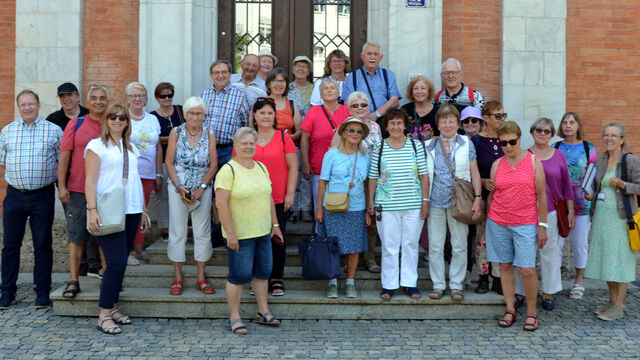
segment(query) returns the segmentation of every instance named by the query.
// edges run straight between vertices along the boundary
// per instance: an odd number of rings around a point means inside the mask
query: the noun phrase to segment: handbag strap
[[[437,139],[437,140],[439,143],[443,154],[447,164],[449,170],[454,177],[455,175],[447,155],[442,141],[439,140],[441,139]]]
[[[185,122],[183,117],[182,112],[175,104],[174,107],[174,112],[176,112],[179,118],[181,124]]]
[[[352,186],[355,175],[357,165],[357,161],[358,149],[356,149],[354,165],[354,167],[350,183],[349,182],[347,194],[349,194],[351,189],[351,184]],[[329,192],[329,183],[327,183],[327,192]]]
[[[125,184],[128,178],[128,161],[129,163],[128,154],[128,149],[125,147],[123,142],[123,184]]]
[[[331,119],[324,105],[321,105],[321,107],[324,113],[332,128],[334,132],[336,131],[336,127],[335,126],[331,120]]]
[[[631,208],[631,203],[628,196],[623,194],[625,210],[627,219],[627,222],[629,229],[634,229],[635,225]],[[623,153],[621,161],[621,180],[625,182],[628,180],[626,158],[629,153]]]

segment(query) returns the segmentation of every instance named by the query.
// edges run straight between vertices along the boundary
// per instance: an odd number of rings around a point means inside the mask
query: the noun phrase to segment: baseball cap
[[[74,92],[78,93],[78,89],[77,88],[73,83],[67,82],[60,85],[57,90],[57,94],[58,96],[62,94],[69,93],[74,93]]]

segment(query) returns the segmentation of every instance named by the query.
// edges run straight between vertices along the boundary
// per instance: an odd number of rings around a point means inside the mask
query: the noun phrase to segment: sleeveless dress
[[[179,184],[192,191],[198,188],[202,182],[202,180],[209,167],[209,141],[205,128],[195,148],[190,145],[186,137],[187,135],[185,124],[179,126],[177,131],[179,131],[174,164],[179,182]]]

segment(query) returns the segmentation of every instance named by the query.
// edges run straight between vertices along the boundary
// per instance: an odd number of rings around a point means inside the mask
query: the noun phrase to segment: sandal
[[[421,294],[417,287],[405,287],[404,290],[405,294],[407,294],[410,298],[415,299],[419,299],[421,298]]]
[[[442,298],[444,294],[444,291],[441,289],[433,289],[429,294],[429,298],[437,300]]]
[[[381,267],[378,265],[377,264],[375,260],[368,260],[365,264],[366,269],[371,273],[381,273]]]
[[[174,281],[170,286],[170,295],[182,295],[182,291],[183,283],[182,281]]]
[[[270,283],[269,290],[272,296],[281,296],[285,295],[286,291],[283,281],[277,280]],[[275,292],[278,291],[280,292]]]
[[[381,299],[384,300],[389,300],[393,298],[394,294],[394,290],[385,289],[383,288],[380,294]]]
[[[255,323],[262,325],[275,327],[280,326],[281,322],[270,312],[263,313],[265,314],[258,313],[255,319]],[[271,316],[271,318],[267,319],[268,316]]]
[[[526,331],[534,331],[539,327],[539,323],[540,323],[538,315],[528,314],[527,313],[525,320],[525,322],[523,326],[523,330]],[[534,319],[534,322],[532,323],[527,322],[527,318],[528,319],[530,318]]]
[[[582,299],[583,295],[584,296],[585,289],[582,285],[575,283],[570,293],[570,298],[575,299]]]
[[[132,320],[127,316],[119,312],[119,309],[116,308],[111,311],[111,317],[114,322],[119,325],[130,325],[132,324]],[[116,313],[121,315],[119,317],[115,317]]]
[[[229,322],[229,326],[231,331],[235,334],[240,335],[245,335],[249,332],[248,331],[247,327],[242,323],[242,320],[243,319],[239,318]],[[237,324],[241,324],[240,325],[235,327],[233,326]]]
[[[507,328],[512,326],[512,324],[516,322],[517,318],[516,312],[512,310],[507,309],[504,314],[498,321],[500,327]],[[506,318],[507,315],[511,315],[511,320],[507,319]]]
[[[457,301],[462,301],[464,298],[464,294],[463,290],[458,289],[454,289],[452,290],[451,291],[451,299]]]
[[[76,297],[79,292],[81,292],[80,286],[79,285],[79,281],[75,281],[71,280],[66,282],[67,285],[62,295],[64,297],[62,298],[72,299]],[[74,286],[74,289],[69,287]]]
[[[199,281],[196,286],[196,289],[202,291],[203,294],[213,294],[215,293],[215,289],[206,281],[208,280],[201,280],[203,281]]]
[[[98,318],[97,327],[103,334],[114,335],[120,334],[121,333],[121,329],[115,322],[112,317],[108,316],[107,316],[103,318],[102,319]],[[114,325],[103,327],[103,324],[108,321],[114,321]]]

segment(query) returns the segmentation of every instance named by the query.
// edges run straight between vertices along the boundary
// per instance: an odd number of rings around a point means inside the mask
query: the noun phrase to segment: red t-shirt
[[[305,116],[303,123],[301,125],[301,129],[310,133],[309,161],[313,174],[321,174],[322,162],[325,153],[329,150],[334,133],[334,131],[323,110],[324,105],[312,106]],[[340,104],[333,117],[329,111],[325,109],[331,120],[336,131],[338,128],[350,115],[348,107]]]
[[[272,184],[272,196],[275,204],[279,204],[283,203],[286,192],[288,174],[288,170],[285,155],[291,153],[296,154],[297,152],[295,145],[289,135],[277,129],[270,142],[265,146],[256,145],[256,152],[252,160],[262,162],[266,167]],[[231,155],[235,155],[236,153],[234,148]],[[283,141],[283,136],[284,134],[284,144]]]
[[[77,118],[71,119],[65,128],[61,145],[61,151],[71,151],[71,160],[67,185],[69,191],[85,193],[85,166],[84,151],[89,141],[100,136],[101,132],[101,127],[99,122],[91,119],[87,113],[83,122],[76,132]]]

